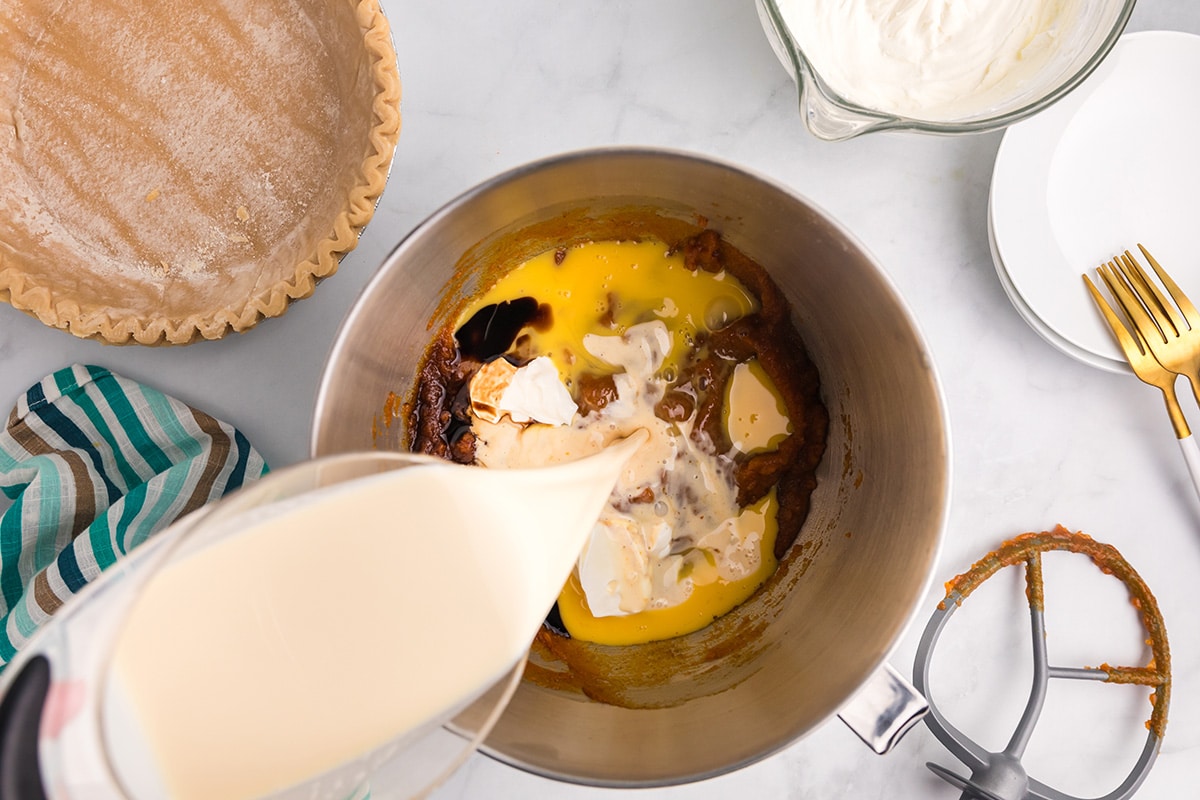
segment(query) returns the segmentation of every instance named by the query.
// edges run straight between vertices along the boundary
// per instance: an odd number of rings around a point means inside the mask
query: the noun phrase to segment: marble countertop
[[[245,335],[179,348],[106,347],[53,330],[0,304],[0,407],[45,375],[72,362],[94,363],[147,382],[240,427],[276,468],[305,458],[318,378],[335,330],[361,288],[392,247],[433,210],[483,179],[530,160],[582,147],[617,144],[659,145],[705,153],[772,177],[811,199],[854,232],[887,269],[923,327],[943,383],[952,436],[953,492],[943,552],[925,607],[932,613],[944,582],[1009,536],[1061,524],[1117,546],[1159,597],[1172,642],[1174,677],[1170,721],[1159,761],[1137,796],[1151,798],[1193,796],[1200,774],[1200,510],[1157,393],[1132,378],[1080,365],[1044,342],[1012,308],[999,283],[988,249],[985,206],[1000,133],[954,138],[884,133],[832,145],[808,136],[797,114],[793,85],[771,52],[750,0],[628,2],[517,0],[506,3],[384,0],[394,31],[404,88],[402,133],[389,187],[359,246],[313,297]],[[958,766],[925,726],[916,727],[889,756],[874,756],[835,718],[777,755],[729,775],[685,786],[640,790],[642,800],[695,800],[730,797],[951,798],[959,795],[924,768],[927,761]],[[1121,688],[1092,686],[1065,691],[1048,705],[1046,729],[1035,737],[1025,762],[1036,776],[1078,796],[1100,796],[1115,786],[1131,765],[1146,731],[1124,723],[1149,714],[1142,692],[1134,714],[1103,711]],[[938,652],[947,688],[940,698],[987,747],[1001,748],[1023,705],[1028,683],[1016,665],[1027,622],[1007,623],[984,609]],[[439,800],[519,798],[601,799],[627,792],[554,783],[477,755],[434,796]],[[1062,567],[1062,586],[1098,598],[1068,608],[1069,632],[1098,632],[1102,643],[1092,663],[1140,657],[1138,647],[1103,637],[1121,625],[1089,624],[1093,608],[1127,624],[1133,611],[1085,569]],[[1200,30],[1200,4],[1141,0],[1128,29]],[[909,675],[924,611],[890,660]],[[982,604],[1021,594],[1015,578],[979,599]],[[1200,425],[1200,410],[1185,396],[1185,412]]]

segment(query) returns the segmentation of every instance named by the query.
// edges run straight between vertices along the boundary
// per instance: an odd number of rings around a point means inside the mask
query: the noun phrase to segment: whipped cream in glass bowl
[[[796,81],[801,114],[809,130],[821,139],[840,140],[874,130],[903,129],[946,134],[977,132],[1003,127],[1040,110],[1065,95],[1091,73],[1120,37],[1136,0],[757,0],[760,18],[777,56]]]

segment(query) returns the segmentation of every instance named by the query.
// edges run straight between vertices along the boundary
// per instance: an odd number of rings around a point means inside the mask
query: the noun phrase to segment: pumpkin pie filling
[[[78,0],[69,3],[20,0],[0,12],[0,295],[53,327],[112,342],[182,343],[246,329],[312,292],[318,280],[336,271],[338,256],[352,249],[383,188],[399,128],[399,82],[389,32],[376,0],[219,0],[205,3]]]

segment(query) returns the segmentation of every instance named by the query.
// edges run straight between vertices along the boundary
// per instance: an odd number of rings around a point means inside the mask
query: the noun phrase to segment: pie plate
[[[1200,36],[1171,31],[1148,31],[1123,35],[1104,63],[1075,92],[1047,110],[1007,130],[997,154],[989,204],[989,223],[996,269],[1017,310],[1043,337],[1067,354],[1093,365],[1116,371],[1130,371],[1119,348],[1092,300],[1080,275],[1143,243],[1186,290],[1200,299],[1200,242],[1194,235],[1200,207],[1195,190],[1200,184],[1200,150],[1194,139],[1200,127],[1200,106],[1192,101],[1200,74]]]
[[[219,0],[197,3],[192,0],[74,0],[68,3],[16,0],[0,7],[0,298],[51,326],[110,343],[183,344],[249,329],[263,318],[283,314],[291,301],[311,295],[318,281],[336,271],[340,256],[354,247],[383,190],[399,130],[400,84],[390,32],[377,0]]]

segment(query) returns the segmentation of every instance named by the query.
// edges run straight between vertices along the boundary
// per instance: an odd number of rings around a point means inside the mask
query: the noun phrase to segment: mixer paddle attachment
[[[943,745],[972,771],[969,779],[935,763],[926,764],[932,772],[962,791],[961,800],[1082,800],[1030,778],[1021,761],[1043,708],[1050,679],[1088,680],[1153,687],[1153,705],[1146,742],[1131,772],[1116,789],[1094,800],[1125,800],[1132,796],[1147,776],[1160,750],[1170,693],[1170,658],[1165,628],[1157,602],[1141,578],[1115,548],[1059,526],[1053,531],[1023,534],[1007,542],[947,584],[947,594],[927,624],[918,647],[914,667],[914,686],[926,697],[930,710],[924,721]],[[1024,564],[1033,646],[1033,686],[1022,717],[1003,752],[989,752],[949,723],[939,710],[928,688],[932,652],[951,615],[976,588],[1001,568]],[[1044,587],[1041,555],[1048,551],[1069,551],[1089,557],[1098,568],[1124,582],[1138,611],[1153,655],[1149,664],[1141,667],[1051,667],[1047,651],[1044,611]]]

